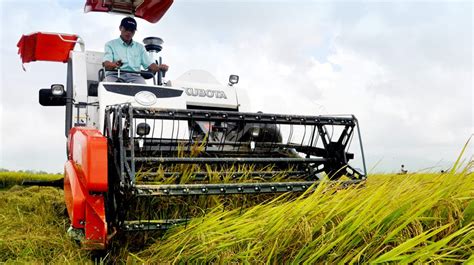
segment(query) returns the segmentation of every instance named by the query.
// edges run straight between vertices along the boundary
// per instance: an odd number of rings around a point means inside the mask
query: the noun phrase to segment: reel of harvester
[[[107,139],[109,168],[106,214],[109,225],[121,231],[138,231],[165,230],[174,225],[185,222],[192,217],[204,213],[214,203],[228,204],[240,199],[250,203],[254,203],[273,194],[291,192],[302,193],[325,176],[331,180],[340,181],[345,185],[359,183],[365,179],[365,165],[357,120],[353,115],[339,116],[315,116],[285,115],[216,110],[182,109],[156,109],[133,107],[127,104],[108,106],[105,112],[104,135]],[[347,150],[356,131],[359,138],[364,172],[354,168],[347,163],[355,156]]]

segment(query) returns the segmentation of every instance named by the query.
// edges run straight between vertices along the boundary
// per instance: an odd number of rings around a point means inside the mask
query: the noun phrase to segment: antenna
[[[158,59],[155,58],[158,53],[162,50],[162,46],[164,42],[161,38],[157,37],[148,37],[143,39],[143,42],[147,51],[152,57],[156,64],[160,65],[161,63],[162,65],[162,60],[161,56],[158,56]],[[165,72],[161,71],[158,71],[158,85],[162,85],[162,80],[164,76],[165,78]]]

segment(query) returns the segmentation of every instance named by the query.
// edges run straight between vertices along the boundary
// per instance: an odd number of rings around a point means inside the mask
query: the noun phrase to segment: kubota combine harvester
[[[88,249],[105,249],[115,234],[128,232],[165,230],[174,225],[185,223],[189,218],[207,210],[202,206],[192,208],[205,198],[214,197],[221,201],[238,196],[247,196],[247,202],[259,197],[290,192],[302,193],[323,178],[348,184],[364,181],[366,172],[361,139],[357,119],[352,115],[316,116],[291,115],[243,112],[237,89],[238,76],[231,74],[228,85],[223,85],[207,72],[199,70],[188,71],[179,78],[165,82],[162,72],[155,75],[146,71],[139,72],[148,79],[146,84],[104,82],[103,52],[86,51],[83,40],[77,35],[50,33],[35,33],[21,37],[18,47],[23,63],[39,60],[67,63],[67,86],[57,84],[39,91],[39,103],[44,106],[65,106],[65,132],[67,139],[67,161],[64,167],[64,190],[67,209],[71,224],[71,230]],[[172,0],[87,0],[85,11],[116,12],[135,16],[156,23],[172,4]],[[150,37],[143,41],[151,55],[157,57],[163,43],[160,38]],[[349,150],[352,139],[356,139],[357,158],[363,170],[357,169],[349,164],[355,153]],[[74,49],[78,43],[80,50]]]

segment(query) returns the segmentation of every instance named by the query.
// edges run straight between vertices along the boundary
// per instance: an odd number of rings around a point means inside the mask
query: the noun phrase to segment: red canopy
[[[46,61],[67,62],[69,57],[69,52],[74,49],[78,36],[69,34],[57,33],[44,33],[39,32],[28,35],[23,35],[17,44],[18,50],[23,63],[26,63],[39,60]]]
[[[147,20],[148,22],[155,23],[159,21],[166,12],[173,2],[173,0],[86,0],[86,3],[84,9],[85,12],[111,12],[134,15],[135,16]]]

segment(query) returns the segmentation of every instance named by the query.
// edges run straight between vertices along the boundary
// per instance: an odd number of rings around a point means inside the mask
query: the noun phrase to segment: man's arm
[[[168,71],[169,66],[165,64],[161,64],[159,65],[155,63],[152,63],[152,64],[148,66],[148,69],[154,73],[159,72],[157,71],[161,70],[165,72]]]
[[[103,67],[107,70],[115,70],[119,68],[122,64],[121,60],[113,62],[109,61],[105,61],[102,63]]]
[[[168,71],[168,65],[164,64],[162,64],[158,65],[158,64],[153,62],[153,61],[147,53],[145,49],[143,47],[141,54],[142,66],[150,71],[151,71],[154,73],[158,72],[160,70],[164,72]]]
[[[102,65],[107,70],[114,70],[119,68],[122,64],[121,60],[114,61],[114,53],[112,48],[109,42],[105,44],[105,49],[104,47],[105,52]]]

